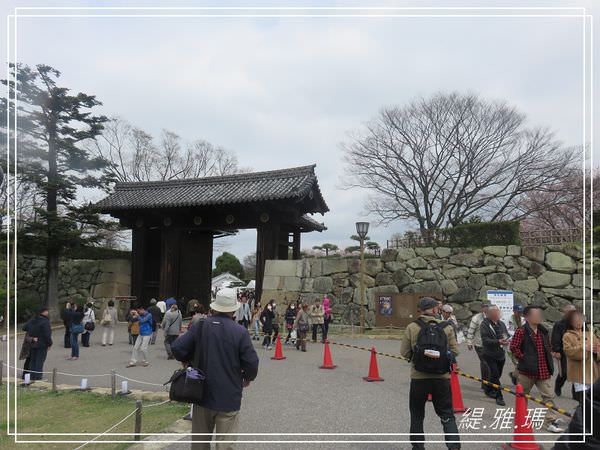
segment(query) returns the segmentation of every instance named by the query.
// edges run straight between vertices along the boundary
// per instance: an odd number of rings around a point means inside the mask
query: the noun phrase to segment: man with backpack
[[[452,326],[448,323],[437,319],[439,305],[435,299],[428,297],[422,297],[419,302],[420,316],[406,327],[401,346],[401,355],[412,361],[409,407],[411,416],[410,435],[413,450],[420,450],[425,449],[424,443],[425,439],[423,425],[425,413],[425,405],[431,393],[434,408],[441,421],[445,435],[447,449],[460,449],[460,440],[453,410],[450,382],[450,361],[459,354],[458,346]]]

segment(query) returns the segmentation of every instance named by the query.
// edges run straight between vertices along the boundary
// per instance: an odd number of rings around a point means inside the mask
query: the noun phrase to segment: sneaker
[[[497,405],[502,406],[506,406],[506,404],[503,398],[504,397],[497,397],[495,401]]]
[[[144,367],[148,367],[149,365],[149,363],[147,362],[143,362],[142,365]]]
[[[101,346],[105,347],[107,345],[105,344],[101,344]]]
[[[563,433],[565,430],[565,428],[560,426],[560,424],[558,420],[556,420],[554,421],[548,425],[547,430],[553,433]]]
[[[191,421],[192,419],[192,415],[190,413],[186,414],[183,418],[183,420]]]
[[[134,367],[137,365],[134,363],[128,363],[126,367],[127,368]]]
[[[513,372],[510,373],[510,379],[511,377],[512,384],[516,386],[517,382],[517,379]]]
[[[272,350],[272,346],[267,346],[266,350],[267,349],[268,350]]]

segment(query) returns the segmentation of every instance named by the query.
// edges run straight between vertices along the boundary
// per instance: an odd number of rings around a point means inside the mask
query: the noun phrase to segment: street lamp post
[[[365,334],[364,333],[365,329],[365,291],[364,274],[365,270],[364,257],[364,242],[368,232],[369,226],[369,222],[356,222],[356,228],[357,234],[360,239],[360,280],[359,284],[360,294],[360,325],[361,333]]]

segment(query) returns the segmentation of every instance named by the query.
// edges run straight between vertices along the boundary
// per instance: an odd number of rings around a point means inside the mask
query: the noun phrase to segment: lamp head
[[[369,227],[369,223],[367,222],[356,222],[356,229],[358,236],[362,239],[363,239],[367,236]]]

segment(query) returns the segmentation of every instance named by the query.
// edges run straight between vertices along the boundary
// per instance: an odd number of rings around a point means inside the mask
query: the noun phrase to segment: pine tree
[[[105,159],[91,156],[81,144],[101,133],[106,116],[92,114],[92,109],[102,104],[94,96],[81,93],[73,94],[69,89],[56,85],[61,73],[52,67],[40,64],[33,68],[20,64],[10,66],[10,78],[1,82],[9,87],[9,101],[2,104],[2,116],[8,113],[14,114],[15,106],[13,99],[16,93],[16,107],[17,115],[16,128],[18,139],[17,155],[18,161],[18,176],[36,186],[42,194],[45,202],[36,208],[37,220],[26,224],[25,234],[35,236],[37,243],[45,248],[47,276],[45,303],[55,315],[58,309],[58,270],[59,256],[67,249],[95,239],[94,233],[90,231],[90,226],[100,226],[98,215],[87,206],[75,205],[78,188],[106,187],[109,181],[106,169],[109,164]]]

